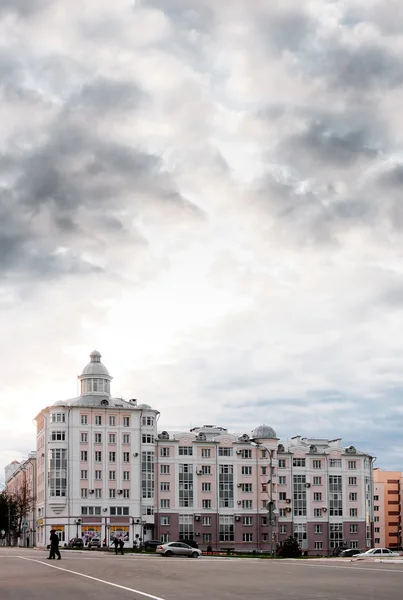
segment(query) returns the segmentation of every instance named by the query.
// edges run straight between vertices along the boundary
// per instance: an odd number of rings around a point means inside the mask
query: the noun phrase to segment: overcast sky
[[[35,448],[34,417],[43,406],[77,394],[77,377],[95,347],[113,376],[112,394],[147,402],[161,411],[160,426],[177,429],[209,423],[243,433],[264,422],[274,427],[281,438],[294,435],[340,437],[377,457],[377,466],[403,469],[403,259],[403,120],[400,115],[403,104],[403,5],[401,0],[272,0],[84,0],[1,0],[0,5],[0,92],[1,96],[0,165],[0,357],[1,361],[0,478],[5,464]]]

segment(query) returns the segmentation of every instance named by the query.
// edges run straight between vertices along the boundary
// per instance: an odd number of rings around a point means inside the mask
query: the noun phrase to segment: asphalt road
[[[142,599],[165,600],[266,600],[272,598],[279,600],[384,600],[400,600],[403,596],[403,564],[393,564],[329,561],[276,561],[253,559],[200,558],[196,559],[133,555],[118,556],[96,552],[76,552],[62,551],[62,561],[47,561],[45,552],[33,549],[0,548],[0,600],[110,600]]]

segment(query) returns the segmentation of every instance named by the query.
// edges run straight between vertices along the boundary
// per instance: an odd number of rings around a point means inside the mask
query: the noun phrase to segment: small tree
[[[22,523],[23,519],[27,518],[35,503],[35,498],[26,481],[8,497],[11,506],[12,522],[12,527],[14,530],[14,536],[19,539],[21,536]]]
[[[294,536],[289,536],[281,545],[278,551],[278,555],[283,558],[299,558],[302,553],[297,540]]]

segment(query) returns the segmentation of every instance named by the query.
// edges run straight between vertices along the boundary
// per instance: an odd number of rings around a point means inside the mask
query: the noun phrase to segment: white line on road
[[[127,587],[104,580],[82,573],[60,567],[38,560],[27,558],[22,556],[18,556],[20,559],[41,564],[47,567],[55,569],[79,576],[105,584],[110,586],[128,591],[145,597],[154,600],[164,600],[163,598],[153,595],[131,588]]]

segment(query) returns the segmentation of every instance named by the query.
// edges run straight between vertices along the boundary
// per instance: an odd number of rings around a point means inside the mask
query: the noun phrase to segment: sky
[[[35,448],[34,418],[43,406],[77,395],[77,377],[95,347],[113,377],[112,394],[148,403],[161,412],[159,426],[165,429],[181,429],[213,423],[243,434],[263,423],[273,426],[279,436],[338,437],[377,457],[377,467],[403,469],[403,347],[400,334],[403,324],[403,121],[400,114],[403,103],[403,5],[400,0],[278,0],[209,0],[2,0],[0,7],[0,352],[2,385],[0,391],[0,480],[6,464]]]

